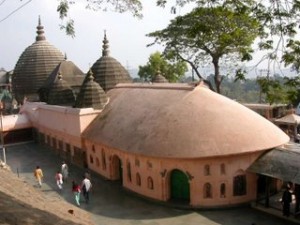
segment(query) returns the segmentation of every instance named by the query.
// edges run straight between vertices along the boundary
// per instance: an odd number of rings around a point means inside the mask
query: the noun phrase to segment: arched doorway
[[[170,189],[171,196],[171,200],[174,201],[178,201],[186,203],[190,201],[190,187],[187,175],[183,172],[179,170],[176,169],[172,171],[170,177],[170,185],[171,191]]]
[[[122,162],[120,158],[116,155],[115,154],[112,158],[112,180],[118,180],[122,182]]]

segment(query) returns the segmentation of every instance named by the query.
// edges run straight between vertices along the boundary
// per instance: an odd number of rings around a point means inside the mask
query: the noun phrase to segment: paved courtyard
[[[92,179],[93,187],[90,198],[91,199],[89,204],[82,203],[80,207],[85,210],[91,213],[96,225],[197,225],[271,225],[291,225],[295,223],[283,219],[248,207],[242,207],[231,209],[207,210],[198,210],[178,209],[166,205],[162,205],[139,197],[123,189],[119,183],[106,180],[96,174],[92,174]],[[33,175],[34,168],[38,165],[43,169],[45,177],[43,187],[39,190],[55,199],[60,198],[74,204],[74,197],[71,191],[71,180],[76,180],[80,182],[84,173],[84,169],[70,164],[70,178],[68,182],[64,184],[64,188],[60,193],[57,189],[54,177],[57,170],[59,170],[62,160],[58,155],[56,155],[50,150],[33,143],[27,143],[19,145],[8,146],[6,150],[7,163],[11,168],[13,172],[18,174],[21,178],[26,180],[30,184],[37,185]]]

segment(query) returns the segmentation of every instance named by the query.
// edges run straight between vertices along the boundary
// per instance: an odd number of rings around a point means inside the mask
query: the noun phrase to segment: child
[[[81,190],[80,185],[79,185],[74,181],[72,181],[72,192],[74,193],[75,199],[77,205],[80,206],[80,196]]]
[[[62,175],[58,170],[55,176],[56,182],[59,189],[62,190],[63,179]]]

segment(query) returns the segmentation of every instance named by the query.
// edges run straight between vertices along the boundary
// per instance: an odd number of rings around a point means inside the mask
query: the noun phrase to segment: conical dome
[[[58,78],[53,84],[49,91],[48,104],[54,105],[69,106],[74,106],[75,102],[75,97],[71,87],[67,84],[67,82],[62,79],[62,75],[60,74],[59,73]]]
[[[91,69],[87,75],[87,81],[83,83],[83,84],[76,100],[75,108],[86,108],[103,109],[105,105],[108,101],[108,99],[104,91],[98,83],[94,81],[94,79]]]
[[[59,63],[51,73],[46,80],[44,84],[39,90],[39,95],[40,101],[48,102],[49,89],[57,79],[59,74],[63,74],[63,80],[65,80],[72,89],[75,95],[76,96],[77,96],[80,90],[80,89],[85,77],[83,72],[71,61],[68,61],[65,56],[65,60]]]
[[[16,64],[14,71],[12,82],[13,91],[15,95],[18,102],[22,103],[24,96],[30,101],[39,101],[38,94],[38,90],[44,85],[45,81],[49,75],[59,63],[64,60],[64,56],[62,52],[61,52],[47,41],[44,35],[43,27],[39,18],[37,29],[37,34],[36,41],[31,45],[24,50]]]
[[[129,74],[127,70],[115,59],[114,58],[109,56],[108,43],[108,41],[105,34],[104,36],[103,45],[102,57],[95,62],[91,69],[94,75],[95,81],[100,84],[100,85],[106,93],[110,89],[114,88],[115,85],[119,83],[132,83],[132,79]]]
[[[160,70],[159,72],[158,70],[155,76],[152,80],[153,83],[168,83],[168,80],[162,75],[161,74]]]

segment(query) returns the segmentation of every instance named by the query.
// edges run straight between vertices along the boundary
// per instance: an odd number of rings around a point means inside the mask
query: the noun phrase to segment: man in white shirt
[[[91,189],[92,185],[90,180],[89,180],[86,176],[82,182],[81,188],[83,192],[83,195],[87,204],[89,201],[89,193]]]
[[[61,173],[63,177],[63,181],[66,182],[69,174],[68,167],[68,166],[63,160],[61,167]]]

